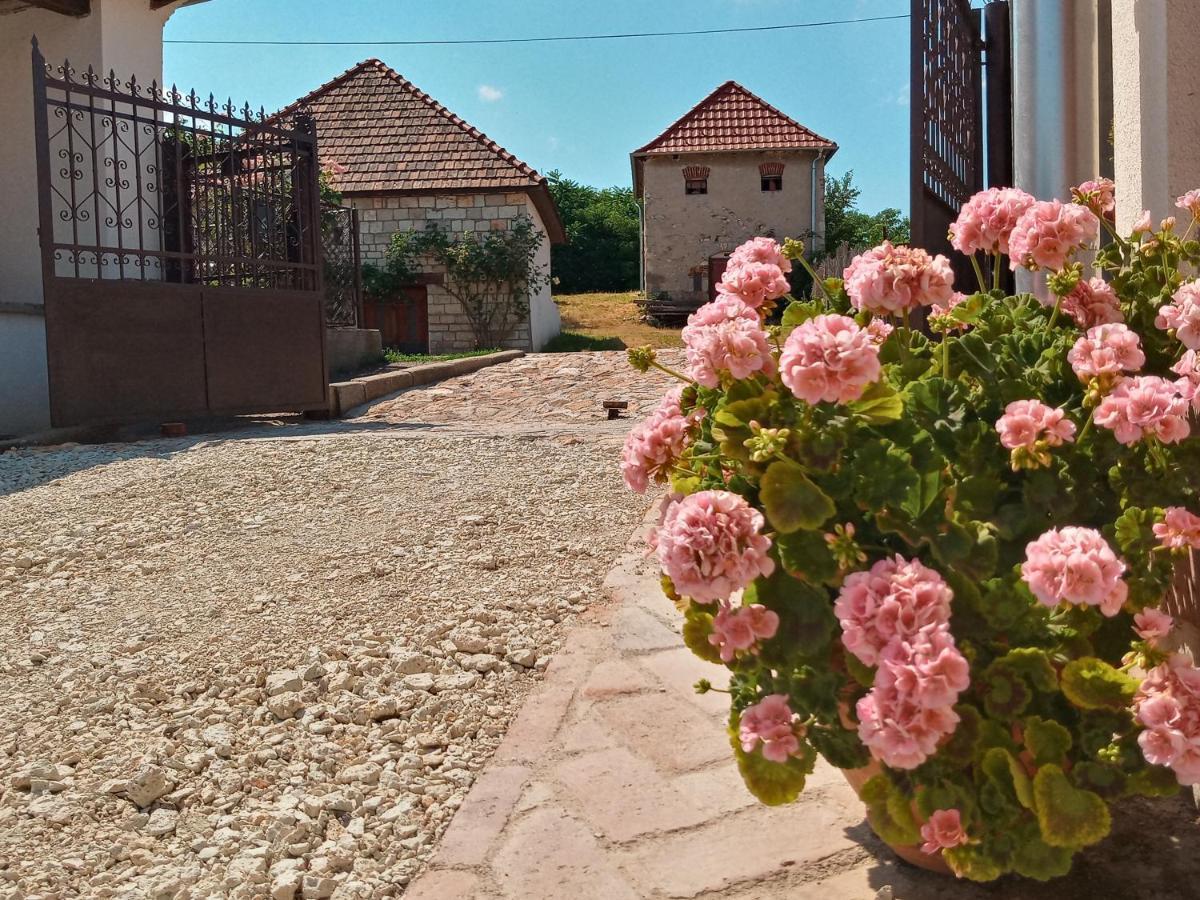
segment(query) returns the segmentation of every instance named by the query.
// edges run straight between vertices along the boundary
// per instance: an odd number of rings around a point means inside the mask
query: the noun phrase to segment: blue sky
[[[908,209],[908,21],[895,20],[778,32],[541,44],[400,47],[375,44],[324,47],[165,45],[165,81],[276,109],[364,59],[375,55],[541,172],[557,169],[578,181],[599,186],[630,184],[628,156],[725,80],[735,79],[810,128],[837,141],[841,148],[828,169],[833,174],[853,168],[866,212],[889,206]],[[405,40],[514,37],[739,27],[908,13],[908,0],[442,0],[212,0],[174,13],[166,28],[166,39]]]

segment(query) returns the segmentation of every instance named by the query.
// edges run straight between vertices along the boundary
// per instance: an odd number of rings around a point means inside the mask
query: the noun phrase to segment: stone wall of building
[[[359,211],[361,253],[363,263],[383,264],[393,234],[401,231],[424,230],[429,222],[434,222],[454,235],[508,229],[513,221],[524,214],[540,225],[525,192],[356,197],[350,201]],[[471,350],[474,345],[474,337],[461,304],[440,285],[430,284],[427,288],[430,354]],[[529,321],[521,323],[504,344],[505,348],[533,350]],[[422,270],[428,274],[442,274],[438,267],[427,266]]]
[[[746,151],[726,153],[684,154],[647,158],[643,175],[645,214],[643,244],[646,290],[650,296],[664,291],[674,299],[698,304],[708,301],[708,259],[731,251],[744,241],[758,235],[806,238],[813,229],[812,205],[813,151]],[[707,167],[707,194],[686,194],[684,168],[690,166]],[[759,166],[765,163],[783,164],[781,191],[762,192]],[[816,234],[824,234],[824,161],[816,164],[817,203]]]

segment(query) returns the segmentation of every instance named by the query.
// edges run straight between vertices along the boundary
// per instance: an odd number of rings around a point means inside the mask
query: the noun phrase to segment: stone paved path
[[[350,422],[362,424],[378,423],[464,427],[505,425],[514,427],[581,426],[624,435],[632,421],[641,418],[656,406],[672,379],[660,372],[638,373],[630,367],[625,352],[589,352],[564,354],[536,354],[448,380],[433,386],[413,389],[379,401]],[[628,417],[608,423],[599,408],[602,400],[629,400]],[[682,364],[682,350],[659,351],[665,365]]]
[[[1122,815],[1110,840],[1082,855],[1072,875],[1047,885],[1009,880],[981,887],[920,871],[898,861],[865,824],[862,806],[836,770],[820,762],[799,802],[781,809],[759,806],[741,785],[722,726],[728,711],[722,694],[696,695],[690,686],[703,676],[718,684],[722,669],[695,659],[679,642],[674,609],[657,588],[655,571],[643,555],[642,529],[605,580],[612,601],[592,607],[589,619],[575,629],[551,664],[545,682],[530,696],[493,760],[450,825],[429,869],[410,887],[405,900],[634,900],[638,898],[695,898],[699,900],[1038,900],[1078,900],[1194,898],[1200,866],[1194,811],[1187,802],[1137,806]]]

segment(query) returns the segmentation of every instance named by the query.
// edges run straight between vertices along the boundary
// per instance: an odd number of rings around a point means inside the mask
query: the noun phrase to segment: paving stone
[[[468,872],[433,869],[427,872],[416,880],[403,895],[407,900],[477,900],[481,882],[477,875]]]
[[[612,841],[623,842],[647,833],[668,831],[700,824],[708,818],[705,812],[682,791],[661,777],[650,763],[624,748],[614,748],[567,760],[555,768],[555,775],[573,796],[588,821]]]
[[[548,806],[534,810],[507,830],[504,842],[493,860],[492,871],[505,896],[516,900],[639,900],[639,895],[609,857],[586,826],[560,809]]]
[[[729,680],[729,670],[723,666],[719,666],[699,659],[687,647],[677,647],[638,658],[637,665],[650,671],[667,690],[686,699],[706,713],[718,718],[727,719],[729,712],[729,696],[723,693],[711,692],[702,695],[695,692],[694,686],[700,679],[706,679],[717,689],[727,689]]]
[[[645,652],[678,647],[681,639],[678,629],[669,628],[664,622],[644,609],[626,606],[620,609],[613,618],[611,625],[614,645],[622,652]]]
[[[442,839],[437,856],[438,863],[445,866],[474,866],[482,863],[493,843],[507,822],[511,811],[520,796],[529,777],[529,769],[519,766],[490,767],[475,783],[470,793],[471,803],[463,806],[455,816]]]
[[[559,737],[558,747],[565,753],[574,754],[611,748],[617,745],[619,739],[608,729],[601,724],[593,715],[589,714],[578,721],[564,727]]]
[[[643,671],[620,659],[609,659],[601,662],[593,669],[583,688],[583,696],[590,699],[601,700],[623,694],[641,693],[656,687]]]
[[[575,686],[564,680],[546,680],[527,700],[510,727],[494,758],[498,763],[537,762],[544,753],[546,747],[553,743],[566,715],[575,693]]]
[[[662,693],[618,697],[598,706],[608,726],[631,746],[647,757],[662,771],[672,773],[688,772],[729,758],[731,751],[724,729],[710,717],[673,695]]]
[[[623,867],[647,895],[656,890],[671,898],[691,898],[706,891],[720,892],[739,882],[766,879],[854,847],[856,843],[845,831],[856,823],[837,811],[815,803],[801,807],[755,807],[741,814],[728,816],[701,827],[666,836],[642,838],[630,851],[617,851]]]

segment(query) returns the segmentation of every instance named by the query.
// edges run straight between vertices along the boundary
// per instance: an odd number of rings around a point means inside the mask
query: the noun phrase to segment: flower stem
[[[812,278],[814,283],[819,289],[828,303],[834,304],[834,299],[827,289],[822,281],[806,258],[800,256],[798,261]]]
[[[1001,287],[1001,262],[1002,256],[1000,252],[996,251],[993,256],[993,273],[992,286],[993,290],[999,290]]]
[[[950,358],[949,347],[950,341],[949,334],[944,334],[942,338],[941,356],[942,378],[949,381],[951,377]]]
[[[978,281],[979,289],[981,293],[986,293],[988,289],[984,275],[976,253],[972,253],[970,259]]]
[[[656,368],[673,377],[689,385],[694,383],[692,379],[682,374],[677,371],[658,362],[656,361],[650,363],[651,367]]]
[[[1063,298],[1061,295],[1057,295],[1056,303],[1051,316],[1048,327],[1053,328],[1056,323],[1060,313]]]

